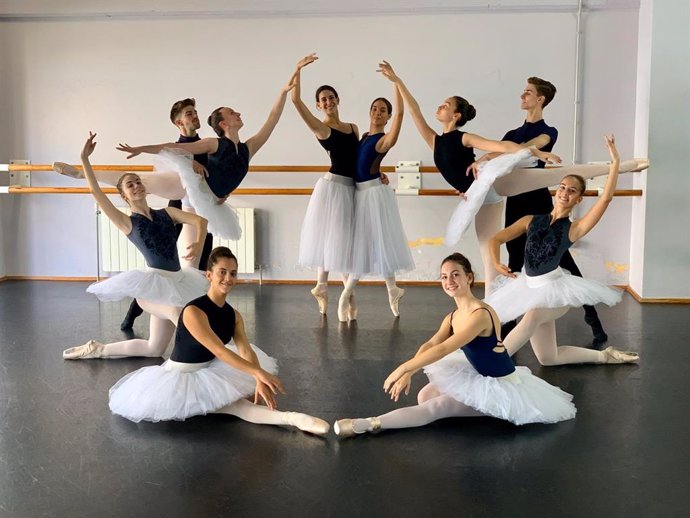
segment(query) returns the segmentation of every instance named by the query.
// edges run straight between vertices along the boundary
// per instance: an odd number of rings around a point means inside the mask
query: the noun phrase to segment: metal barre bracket
[[[402,161],[397,164],[395,169],[398,177],[398,183],[396,191],[396,195],[419,195],[419,191],[421,188],[421,173],[420,171],[421,161]]]

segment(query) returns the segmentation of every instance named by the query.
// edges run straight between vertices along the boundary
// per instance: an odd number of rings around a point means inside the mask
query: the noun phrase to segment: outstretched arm
[[[416,100],[409,91],[401,79],[395,73],[390,64],[386,61],[382,61],[379,65],[378,72],[382,73],[386,78],[395,83],[405,103],[409,109],[414,123],[423,139],[432,150],[434,148],[435,138],[437,134],[427,123],[422,114],[419,106]]]
[[[153,145],[135,146],[120,143],[115,149],[128,153],[127,159],[135,157],[142,153],[153,154],[157,154],[164,149],[168,148],[179,149],[194,155],[203,154],[216,153],[218,146],[218,140],[215,138],[205,138],[195,142],[185,143],[166,143]]]
[[[524,216],[513,224],[495,234],[488,242],[488,248],[489,254],[495,268],[498,273],[509,277],[516,277],[509,267],[500,262],[500,246],[505,243],[514,239],[527,232],[527,229],[532,219],[532,216]]]
[[[97,144],[94,140],[97,134],[89,132],[89,137],[85,143],[81,153],[81,158],[85,177],[92,194],[101,209],[105,214],[115,225],[120,230],[125,234],[129,234],[132,228],[131,219],[114,205],[107,196],[101,189],[91,166],[89,158]]]
[[[611,160],[608,177],[603,192],[599,197],[596,202],[582,218],[572,223],[569,233],[569,239],[573,242],[579,239],[588,233],[599,221],[608,207],[613,198],[615,192],[619,170],[619,165],[620,161],[619,154],[615,145],[615,140],[613,135],[609,136],[605,135],[604,138]]]
[[[516,152],[525,149],[529,149],[534,156],[543,161],[549,163],[560,163],[561,159],[557,155],[550,153],[541,151],[535,147],[524,144],[519,144],[509,141],[498,141],[487,139],[478,135],[470,133],[463,133],[463,146],[470,147],[484,151],[501,153],[510,152]]]
[[[272,108],[266,121],[260,130],[253,136],[246,141],[249,152],[250,159],[254,156],[259,149],[264,145],[273,131],[279,120],[283,111],[286,99],[287,93],[294,88],[298,72],[296,71],[281,90],[279,95]]]
[[[377,142],[376,149],[379,153],[384,153],[388,151],[396,144],[401,128],[404,112],[404,102],[399,88],[397,84],[394,84],[394,111],[393,118],[390,130]]]
[[[319,58],[313,53],[306,56],[299,61],[296,66],[295,79],[295,85],[292,90],[291,99],[297,111],[308,127],[315,135],[320,140],[327,139],[330,135],[330,127],[315,117],[301,99],[301,69],[312,63]]]

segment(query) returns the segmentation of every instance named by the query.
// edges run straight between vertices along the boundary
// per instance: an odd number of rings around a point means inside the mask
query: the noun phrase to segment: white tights
[[[484,270],[485,296],[489,296],[491,284],[497,275],[489,251],[488,242],[490,238],[502,229],[502,221],[504,202],[503,201],[496,203],[482,205],[475,217],[475,226]]]
[[[169,200],[180,200],[186,196],[186,192],[182,184],[178,173],[174,172],[136,172],[146,189],[147,193]],[[117,186],[119,179],[126,173],[122,171],[94,171],[95,175],[98,182],[113,186]]]
[[[245,399],[241,399],[231,404],[223,407],[215,412],[219,413],[233,415],[245,421],[256,424],[279,425],[285,425],[294,426],[302,430],[314,433],[325,433],[328,428],[327,423],[306,414],[294,412],[285,412],[271,409],[262,405],[255,404]]]
[[[136,299],[142,309],[150,314],[149,339],[134,339],[105,344],[101,356],[103,358],[112,358],[137,356],[146,357],[159,357],[163,355],[175,333],[176,327],[182,308],[178,307],[154,303],[146,300]]]
[[[531,342],[534,353],[540,364],[546,366],[580,363],[606,363],[606,356],[604,352],[573,346],[558,346],[556,338],[555,320],[566,314],[568,307],[550,309],[542,308],[528,311],[514,329],[504,338],[503,342],[508,352],[511,356],[521,348],[527,341]]]

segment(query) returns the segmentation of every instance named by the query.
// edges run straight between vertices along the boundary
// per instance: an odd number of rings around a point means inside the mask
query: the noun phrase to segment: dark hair
[[[580,193],[578,194],[582,195],[586,189],[586,183],[585,179],[581,176],[576,174],[569,174],[564,177],[561,181],[566,179],[567,178],[571,178],[575,180],[576,180],[579,185],[580,189]]]
[[[317,102],[319,101],[319,96],[321,92],[326,91],[332,91],[334,94],[336,99],[340,99],[337,92],[332,86],[328,85],[323,85],[319,87],[318,87],[316,91],[315,97]]]
[[[120,177],[116,185],[116,187],[121,196],[124,198],[124,190],[122,184],[124,183],[124,179],[129,176],[133,176],[141,180],[140,176],[135,173],[129,172],[127,172]]]
[[[457,96],[452,97],[455,103],[455,113],[460,113],[461,117],[456,123],[456,127],[460,127],[475,118],[476,114],[475,108],[465,99],[461,97]]]
[[[221,112],[224,107],[220,107],[215,109],[208,118],[207,122],[212,128],[219,137],[223,137],[224,133],[222,129],[219,125],[224,119],[223,115]]]
[[[391,104],[389,100],[383,97],[379,97],[375,99],[371,102],[370,108],[370,112],[373,107],[374,104],[378,101],[383,101],[386,106],[389,114],[392,114],[393,110],[392,104]]]
[[[178,117],[180,113],[185,107],[189,106],[196,107],[196,103],[194,98],[185,98],[187,99],[180,100],[174,103],[170,111],[170,118],[171,122],[175,125]]]
[[[207,271],[211,271],[213,267],[218,263],[220,259],[234,259],[237,263],[237,258],[228,247],[222,246],[218,246],[212,250],[209,256],[207,263]]]
[[[529,84],[534,85],[538,95],[545,97],[544,104],[543,102],[542,108],[546,107],[553,99],[557,91],[555,86],[550,82],[545,80],[538,77],[529,77],[527,81]]]
[[[458,252],[455,252],[445,258],[441,263],[441,267],[448,262],[454,262],[460,265],[466,275],[472,275],[472,279],[470,283],[470,288],[474,286],[475,276],[472,267],[468,259],[462,254]]]

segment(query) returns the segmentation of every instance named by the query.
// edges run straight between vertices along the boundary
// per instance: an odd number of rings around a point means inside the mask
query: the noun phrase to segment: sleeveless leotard
[[[357,152],[359,143],[353,127],[350,133],[345,133],[336,129],[332,128],[328,139],[317,139],[322,147],[328,151],[331,162],[331,166],[329,171],[333,174],[350,178],[354,176],[357,164]]]
[[[572,223],[567,217],[559,219],[551,223],[551,214],[534,215],[527,229],[524,268],[527,276],[535,276],[544,274],[554,270],[558,267],[562,257],[573,243],[569,240],[568,235]]]
[[[208,171],[209,175],[206,180],[212,192],[219,198],[223,198],[234,191],[239,185],[245,177],[248,171],[249,163],[249,151],[247,145],[241,142],[236,145],[230,140],[224,137],[218,138],[218,148],[216,152],[208,155]]]
[[[180,264],[176,244],[177,235],[173,221],[165,209],[150,209],[151,219],[141,214],[131,213],[132,231],[126,236],[143,255],[148,266],[154,268],[170,271],[180,271]]]
[[[380,133],[373,135],[365,133],[360,141],[359,148],[357,155],[357,163],[355,181],[358,183],[369,181],[380,177],[380,163],[387,153],[380,153],[376,150],[376,146],[380,139],[384,137],[385,133]]]
[[[448,183],[460,192],[466,192],[474,179],[473,175],[466,175],[466,170],[475,160],[475,156],[473,148],[465,147],[462,143],[464,132],[455,130],[441,135],[436,135],[434,145],[434,162],[444,178]]]

